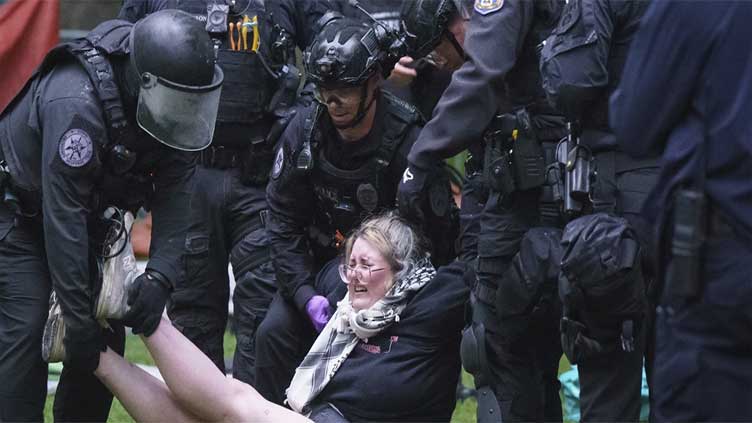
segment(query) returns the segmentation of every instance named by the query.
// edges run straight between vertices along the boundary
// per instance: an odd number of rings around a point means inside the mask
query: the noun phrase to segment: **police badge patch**
[[[367,212],[371,212],[375,210],[378,205],[378,192],[372,184],[368,183],[364,183],[359,185],[356,192],[356,196],[359,203]]]
[[[91,138],[85,130],[81,129],[70,129],[63,134],[59,143],[59,155],[63,162],[69,166],[76,168],[81,167],[89,163],[93,155],[93,144]]]
[[[503,4],[503,0],[475,0],[474,8],[476,12],[480,13],[482,15],[486,15],[497,11],[501,9]]]
[[[284,147],[280,146],[276,155],[273,166],[272,173],[272,178],[276,180],[280,175],[284,167]]]

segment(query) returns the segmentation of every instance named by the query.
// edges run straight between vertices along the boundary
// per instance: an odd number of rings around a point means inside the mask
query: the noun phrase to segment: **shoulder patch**
[[[65,132],[61,138],[59,144],[59,155],[64,163],[71,167],[77,168],[86,165],[91,159],[93,155],[93,145],[92,140],[88,133],[82,129],[74,128]]]
[[[501,9],[503,4],[503,0],[475,0],[474,8],[476,12],[482,15],[487,15],[491,13],[495,12]]]
[[[284,167],[284,146],[280,144],[280,146],[275,157],[271,175],[274,180],[278,179],[281,174]]]

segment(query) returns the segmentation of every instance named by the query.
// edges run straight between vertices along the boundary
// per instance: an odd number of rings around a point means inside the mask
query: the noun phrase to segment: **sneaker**
[[[115,256],[105,259],[102,272],[102,285],[97,300],[95,312],[95,318],[101,322],[107,319],[122,319],[128,310],[127,299],[128,289],[138,274],[135,256],[129,235],[134,221],[132,213],[126,212],[124,218],[125,229],[120,236],[109,248],[110,254],[116,254]]]
[[[54,290],[50,298],[50,308],[48,318],[45,325],[42,342],[42,357],[45,361],[50,363],[57,362],[62,362],[65,358],[65,351],[63,341],[65,334],[65,326],[63,321],[63,317],[60,305]]]

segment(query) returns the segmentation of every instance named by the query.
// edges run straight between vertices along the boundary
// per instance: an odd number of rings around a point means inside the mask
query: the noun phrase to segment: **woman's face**
[[[352,307],[356,311],[368,308],[386,295],[387,291],[391,288],[394,274],[392,269],[387,260],[367,241],[359,238],[354,241],[348,264],[346,263],[343,277],[347,279],[348,291]]]

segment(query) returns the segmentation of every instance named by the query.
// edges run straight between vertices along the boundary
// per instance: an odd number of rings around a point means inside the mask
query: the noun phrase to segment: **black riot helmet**
[[[307,78],[319,88],[337,88],[362,85],[375,73],[382,70],[382,63],[385,53],[380,46],[375,29],[353,19],[340,17],[336,17],[327,22],[306,51],[304,57]]]
[[[157,140],[175,149],[190,151],[197,151],[205,148],[211,143],[216,120],[223,74],[220,68],[214,62],[214,49],[212,41],[202,25],[190,14],[177,10],[164,10],[149,15],[135,24],[130,34],[130,63],[139,77],[138,103],[136,115],[139,126]]]
[[[380,23],[368,25],[357,20],[326,14],[321,19],[326,21],[323,27],[304,54],[304,60],[307,77],[316,87],[316,92],[351,87],[361,87],[361,95],[357,114],[349,124],[337,126],[340,129],[352,128],[360,123],[376,99],[375,95],[367,102],[368,80],[379,72],[385,77],[399,58],[400,40],[397,34],[388,30]]]
[[[443,36],[447,36],[460,56],[464,58],[464,50],[449,29],[450,24],[454,18],[459,16],[465,19],[469,19],[472,11],[472,1],[464,0],[404,0],[401,11],[402,28],[406,35],[405,41],[408,48],[408,54],[414,58],[421,58],[426,56],[434,50],[440,43]]]

